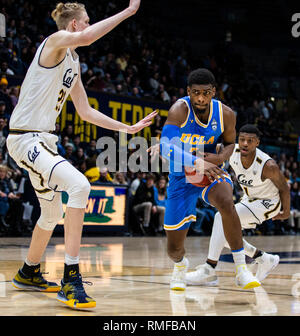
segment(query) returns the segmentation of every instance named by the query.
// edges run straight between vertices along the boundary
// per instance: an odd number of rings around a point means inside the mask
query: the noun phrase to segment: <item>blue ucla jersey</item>
[[[181,126],[180,131],[180,140],[184,150],[193,153],[196,149],[204,150],[204,152],[216,153],[216,147],[220,137],[224,131],[222,103],[216,99],[212,99],[210,105],[210,112],[207,124],[203,124],[197,117],[193,110],[190,100],[189,96],[181,98],[177,101],[184,101],[188,108],[188,113],[187,117],[185,121]],[[180,176],[184,175],[184,170],[181,172],[175,172],[171,164],[170,173],[176,176]]]

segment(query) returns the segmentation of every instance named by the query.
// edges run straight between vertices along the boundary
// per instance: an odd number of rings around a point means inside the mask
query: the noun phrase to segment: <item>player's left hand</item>
[[[134,134],[138,132],[144,128],[151,125],[152,123],[153,118],[158,114],[158,111],[156,110],[154,111],[144,118],[137,123],[131,126],[130,126],[128,134]]]
[[[290,212],[288,212],[280,211],[276,216],[272,218],[273,222],[275,220],[285,220],[289,218],[290,214]]]

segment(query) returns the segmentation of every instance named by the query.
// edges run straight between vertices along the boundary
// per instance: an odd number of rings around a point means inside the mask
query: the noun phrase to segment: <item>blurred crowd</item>
[[[140,16],[135,19],[128,20],[109,34],[87,48],[78,48],[83,82],[86,89],[163,102],[169,106],[186,93],[186,84],[188,73],[196,67],[206,67],[214,73],[217,83],[217,98],[232,108],[237,116],[237,129],[246,122],[255,124],[262,130],[262,144],[290,144],[292,134],[297,133],[290,121],[287,102],[270,97],[269,93],[257,76],[245,69],[243,55],[237,52],[231,38],[218,41],[201,55],[197,55],[187,39],[169,38],[150,21]],[[31,200],[35,197],[26,172],[19,168],[7,152],[5,141],[8,134],[8,125],[11,114],[18,100],[19,87],[8,85],[12,76],[23,78],[41,42],[57,29],[50,15],[51,9],[55,7],[56,2],[41,0],[38,7],[31,1],[1,0],[1,12],[6,16],[7,28],[6,38],[0,38],[0,234],[5,235],[24,235],[29,234],[35,221],[33,216],[35,206]],[[58,152],[85,175],[91,183],[123,184],[129,187],[130,211],[133,219],[129,230],[133,234],[153,235],[164,234],[162,229],[168,179],[168,173],[113,173],[104,168],[97,167],[96,160],[100,152],[96,147],[96,140],[85,143],[81,142],[79,134],[74,134],[73,124],[68,124],[62,131],[57,123],[56,133],[59,137]],[[282,223],[268,221],[255,230],[250,231],[246,234],[295,234],[300,232],[300,168],[295,155],[277,155],[269,153],[277,161],[289,184],[291,191],[291,214],[290,219]],[[197,207],[197,220],[191,227],[190,234],[199,235],[210,235],[215,210],[199,200]],[[103,19],[117,12],[116,1],[104,0],[100,2],[89,0],[85,2],[92,23],[100,19],[95,15],[100,12]],[[151,127],[151,136],[160,137],[164,120],[158,115]],[[235,201],[239,199],[241,191],[235,182]]]

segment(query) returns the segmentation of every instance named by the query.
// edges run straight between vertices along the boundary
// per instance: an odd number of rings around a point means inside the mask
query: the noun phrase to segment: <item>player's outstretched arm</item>
[[[131,134],[137,133],[142,129],[146,127],[151,125],[153,118],[157,115],[157,111],[154,111],[134,125],[130,125],[124,124],[107,116],[104,114],[92,108],[89,104],[87,95],[81,80],[80,74],[79,77],[74,87],[71,92],[71,97],[77,112],[82,119],[98,126],[101,127],[112,130],[125,132]]]
[[[78,32],[71,32],[64,30],[60,30],[49,37],[48,46],[55,49],[74,48],[81,46],[88,46],[108,33],[112,30],[123,21],[136,13],[139,8],[141,0],[130,0],[129,6],[124,10],[110,17],[96,23],[86,28],[82,31]]]
[[[279,191],[280,198],[282,207],[282,212],[281,210],[279,214],[272,218],[274,220],[284,220],[290,217],[290,190],[284,176],[280,170],[278,166],[274,160],[270,160],[265,163],[262,174],[262,179],[270,179],[278,189]]]

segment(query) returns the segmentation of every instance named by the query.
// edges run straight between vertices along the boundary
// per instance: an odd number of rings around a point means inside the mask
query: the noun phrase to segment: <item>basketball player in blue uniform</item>
[[[196,221],[196,203],[199,196],[206,202],[217,208],[221,215],[225,237],[231,249],[236,268],[236,285],[244,289],[257,287],[261,284],[246,267],[245,256],[243,246],[241,224],[233,203],[233,196],[232,183],[227,173],[220,168],[231,155],[234,149],[236,137],[235,125],[236,121],[235,114],[230,108],[213,98],[216,92],[214,75],[208,69],[198,69],[191,72],[188,78],[187,96],[180,99],[171,106],[162,133],[160,144],[162,156],[169,160],[170,166],[169,183],[164,226],[167,237],[167,249],[169,257],[175,262],[170,285],[171,290],[184,290],[186,286],[185,276],[188,268],[188,260],[185,256],[184,242],[191,222]],[[212,183],[204,187],[199,187],[187,182],[184,167],[193,167],[208,177]],[[224,143],[219,153],[215,152],[217,145],[220,140]],[[200,148],[205,156],[201,157],[192,154]]]

